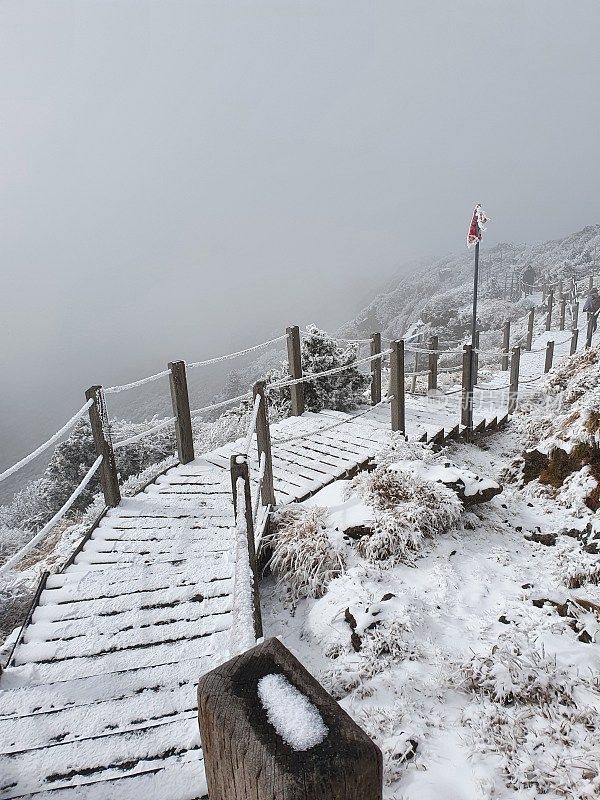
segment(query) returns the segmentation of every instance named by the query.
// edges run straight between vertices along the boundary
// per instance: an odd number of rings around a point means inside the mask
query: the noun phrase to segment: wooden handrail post
[[[371,367],[371,401],[372,405],[376,405],[381,402],[382,396],[382,359],[381,358],[370,361]],[[371,337],[370,348],[370,355],[374,356],[381,353],[381,333],[373,333]]]
[[[586,340],[585,349],[589,349],[592,345],[592,341],[594,330],[594,324],[597,320],[597,317],[593,313],[589,313],[588,316],[586,335]]]
[[[509,320],[506,320],[503,325],[503,352],[501,364],[501,370],[506,372],[509,368],[510,337],[510,332],[511,324]]]
[[[461,407],[461,424],[466,427],[469,435],[473,427],[473,383],[472,379],[473,357],[473,349],[471,343],[463,346],[462,384]]]
[[[578,341],[579,330],[575,327],[572,331],[570,349],[570,355],[574,355],[577,351]]]
[[[417,349],[414,354],[414,361],[413,374],[411,377],[411,394],[415,394],[416,390],[417,381],[417,377],[416,373],[419,371],[419,367],[420,355],[418,351],[422,344],[422,334],[419,334],[417,340]]]
[[[545,360],[544,373],[548,373],[552,367],[553,362],[554,346],[555,345],[554,341],[548,341],[546,347]]]
[[[526,343],[526,350],[531,351],[532,347],[534,327],[535,308],[533,306],[530,310],[528,317],[528,325]]]
[[[249,561],[253,579],[253,619],[255,640],[263,636],[258,577],[251,492],[248,464],[244,455],[232,455],[230,459],[230,468],[234,513],[237,521],[238,514],[237,491],[238,479],[242,478],[244,486],[245,524]]]
[[[563,332],[565,328],[566,306],[566,297],[561,297],[560,303],[559,330]]]
[[[429,341],[429,348],[430,352],[428,358],[428,392],[435,392],[438,387],[438,371],[439,353],[437,352],[439,348],[439,336],[432,336]]]
[[[253,391],[254,400],[259,394],[261,398],[256,424],[257,443],[259,463],[260,464],[263,453],[265,457],[265,468],[261,492],[261,498],[263,506],[276,505],[274,490],[273,477],[273,469],[270,430],[268,412],[268,403],[266,394],[264,381],[259,381],[254,384]]]
[[[572,313],[572,329],[578,328],[579,306],[579,301],[575,298],[574,302],[573,302],[571,307]]]
[[[510,370],[510,381],[508,407],[508,413],[513,414],[517,407],[519,382],[520,362],[520,346],[516,346],[512,348],[512,352]]]
[[[220,665],[200,678],[198,685],[198,719],[209,800],[357,800],[381,800],[383,789],[383,761],[381,751],[323,687],[278,639],[272,638]],[[312,738],[295,741],[298,723],[281,703],[296,705],[298,719],[309,716],[305,727],[312,733]]]
[[[473,352],[473,367],[472,382],[474,386],[477,383],[478,377],[479,357],[480,337],[480,331],[477,329],[475,337],[475,349]]]
[[[588,293],[592,291],[594,284],[594,278],[593,274],[589,276],[588,289]]]
[[[179,462],[186,465],[195,459],[193,438],[185,362],[180,360],[168,363],[171,399],[173,412],[175,419],[175,428]]]
[[[391,403],[391,425],[392,431],[406,433],[405,416],[405,381],[404,358],[405,353],[403,340],[396,340],[391,343],[390,366],[390,394],[392,398]]]
[[[299,326],[292,326],[287,328],[287,333],[288,369],[293,380],[300,380],[303,376],[301,352],[301,342]],[[291,400],[291,416],[301,416],[305,410],[304,395],[304,387],[303,382],[290,386]]]
[[[103,457],[100,469],[100,479],[106,505],[110,507],[116,507],[121,499],[118,476],[112,442],[106,404],[102,387],[97,385],[89,388],[85,394],[86,400],[92,399],[93,403],[89,410],[89,415],[96,454]]]
[[[546,324],[546,331],[550,331],[551,329],[552,312],[553,308],[553,303],[554,293],[551,288],[548,293],[547,305]]]

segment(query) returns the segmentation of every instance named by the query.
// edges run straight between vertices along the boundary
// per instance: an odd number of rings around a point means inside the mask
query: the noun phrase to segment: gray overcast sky
[[[409,257],[462,248],[471,207],[478,200],[493,218],[487,241],[549,239],[598,221],[600,102],[600,3],[596,0],[377,0],[153,1],[7,0],[0,3],[0,238],[2,374],[0,437],[6,454],[19,455],[75,408],[88,384],[132,379],[158,369],[170,358],[197,358],[256,341],[296,321],[336,325],[354,313],[357,304]]]

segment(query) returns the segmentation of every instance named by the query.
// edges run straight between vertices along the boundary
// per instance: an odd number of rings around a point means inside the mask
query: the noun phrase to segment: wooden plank
[[[147,725],[145,728],[66,743],[58,743],[35,751],[36,770],[31,769],[33,754],[32,750],[0,756],[0,793],[3,798],[14,797],[39,790],[69,786],[85,785],[91,775],[102,776],[103,780],[133,772],[145,763],[158,760],[167,755],[188,751],[190,741],[198,741],[196,713],[192,712],[170,721]]]
[[[167,622],[163,625],[136,627],[106,634],[98,630],[77,636],[73,638],[54,641],[32,641],[24,642],[15,654],[15,666],[27,663],[44,664],[55,664],[62,661],[135,651],[173,642],[190,641],[195,638],[210,638],[211,634],[227,631],[231,622],[231,613],[213,615],[196,619],[184,619]]]
[[[221,657],[228,652],[230,637],[229,630],[214,631],[211,635],[200,635],[177,641],[153,642],[151,646],[143,646],[88,656],[76,657],[61,661],[39,662],[34,661],[21,663],[20,653],[17,653],[17,665],[35,663],[36,667],[34,671],[29,670],[30,685],[39,685],[89,676],[103,675],[108,672],[123,671],[129,668],[134,664],[138,667],[149,667],[182,659],[197,658],[211,655]]]
[[[84,795],[71,788],[56,787],[50,790],[26,794],[29,800],[74,800],[74,797],[90,800],[120,800],[124,797],[139,797],[154,798],[159,783],[168,787],[168,800],[207,800],[206,787],[202,757],[198,750],[191,750],[178,755],[167,756],[153,762],[148,761],[138,765],[130,774],[107,778],[98,773],[81,779],[86,781],[79,784]]]

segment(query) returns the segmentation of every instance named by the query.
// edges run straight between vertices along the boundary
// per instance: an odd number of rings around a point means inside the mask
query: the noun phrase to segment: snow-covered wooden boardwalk
[[[181,800],[204,797],[206,792],[196,716],[196,684],[201,675],[229,657],[236,553],[229,457],[240,452],[240,441],[168,470],[138,495],[109,510],[68,568],[49,577],[12,662],[0,678],[0,798],[119,800],[144,796]],[[355,416],[329,411],[287,419],[271,426],[274,488],[278,505],[300,500],[366,463],[391,440],[390,408],[384,404]],[[406,432],[410,438],[431,438],[457,430],[461,393],[454,391],[436,398],[406,396]],[[506,415],[506,371],[486,383],[493,389],[476,411],[475,424],[502,418]],[[530,354],[522,354],[522,385],[527,392],[543,372],[544,342],[557,334],[543,334]],[[556,358],[568,355],[567,334],[561,333]],[[249,457],[251,476],[259,472],[256,453]]]
[[[153,796],[174,800],[202,797],[205,791],[196,717],[196,686],[199,676],[228,658],[234,573],[233,518],[229,457],[240,449],[235,443],[168,471],[137,496],[108,511],[73,563],[63,573],[50,576],[11,666],[0,680],[0,798],[139,798],[151,787]],[[278,503],[292,502],[315,491],[368,460],[389,440],[389,426],[361,419],[315,433],[339,421],[339,415],[324,412],[287,420],[272,426],[274,483]],[[313,432],[309,439],[286,441],[289,437]]]

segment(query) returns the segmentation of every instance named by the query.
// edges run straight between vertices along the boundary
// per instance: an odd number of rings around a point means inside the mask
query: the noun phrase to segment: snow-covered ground
[[[264,634],[279,636],[381,747],[384,755],[386,800],[448,800],[587,798],[600,797],[600,575],[598,549],[600,514],[584,504],[594,484],[589,465],[570,473],[558,487],[522,478],[522,453],[557,437],[546,405],[549,394],[563,402],[562,439],[568,439],[568,424],[581,443],[581,421],[596,419],[585,404],[597,397],[598,359],[580,355],[574,371],[563,367],[528,402],[505,431],[483,438],[478,445],[452,445],[436,455],[426,451],[432,466],[428,475],[412,476],[416,481],[458,474],[447,463],[503,484],[503,491],[488,502],[463,508],[457,519],[444,488],[438,484],[439,509],[430,503],[431,536],[408,541],[411,521],[410,497],[397,505],[404,517],[392,532],[403,544],[377,558],[363,543],[370,538],[361,527],[372,529],[389,512],[368,493],[377,473],[330,485],[304,504],[307,512],[280,522],[286,540],[298,524],[309,537],[317,566],[303,574],[302,557],[295,552],[293,571],[285,575],[287,550],[279,551],[279,579],[265,578],[262,587]],[[384,465],[402,462],[400,451],[382,458]],[[410,451],[398,474],[407,481]],[[599,443],[596,431],[586,441]],[[342,535],[349,527],[355,539]]]

